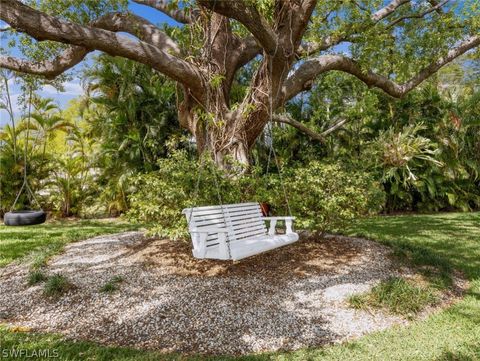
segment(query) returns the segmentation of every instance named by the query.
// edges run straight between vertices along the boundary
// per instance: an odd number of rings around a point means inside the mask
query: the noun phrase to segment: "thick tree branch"
[[[305,44],[301,44],[300,49],[299,47],[298,53],[300,57],[305,56],[311,55],[328,49],[346,40],[346,36],[343,34],[335,34],[337,35],[328,36],[324,38],[317,42]]]
[[[293,9],[294,12],[292,18],[292,27],[291,32],[293,36],[293,39],[296,44],[295,48],[299,48],[298,47],[307,28],[312,15],[318,1],[319,0],[302,0],[298,5],[299,9]]]
[[[247,28],[267,53],[274,54],[277,50],[278,41],[277,36],[266,20],[254,7],[247,4],[243,0],[231,1],[203,0],[198,0],[198,3],[206,8],[229,18],[237,20]]]
[[[359,64],[354,60],[345,56],[339,55],[328,55],[320,56],[306,61],[285,81],[283,89],[285,102],[299,93],[310,88],[313,80],[319,75],[325,72],[335,70],[346,72],[355,76],[369,86],[374,86],[381,89],[391,96],[400,98],[413,89],[442,67],[469,50],[474,48],[480,45],[480,35],[475,35],[470,37],[448,52],[445,56],[441,57],[423,69],[415,76],[403,84],[399,84],[382,75],[377,74],[371,71],[365,72]]]
[[[173,19],[180,23],[187,24],[192,23],[196,17],[192,14],[187,14],[184,10],[178,9],[171,9],[171,5],[168,1],[164,0],[132,0],[136,3],[140,4],[145,5],[158,10]]]
[[[276,122],[281,123],[287,124],[294,127],[307,135],[311,138],[320,142],[323,143],[325,142],[325,139],[323,135],[312,130],[300,122],[294,119],[290,116],[286,114],[275,114],[272,116],[272,120]]]
[[[156,38],[159,34],[149,27],[131,25],[130,30],[144,31],[144,35],[151,35],[150,41],[158,40],[167,46],[161,49],[147,41],[137,41],[121,34],[91,26],[84,26],[51,16],[27,6],[16,0],[0,0],[1,9],[0,18],[18,31],[26,33],[39,41],[50,40],[77,46],[90,50],[101,50],[111,55],[125,57],[148,65],[173,79],[182,83],[199,95],[203,95],[200,71],[193,65],[184,60],[169,54],[166,50],[172,48],[166,44],[166,38]],[[101,19],[100,25],[108,27],[108,19]],[[118,23],[114,19],[110,19],[112,27]],[[122,17],[118,17],[117,20],[121,23]],[[129,31],[119,28],[118,31]]]
[[[337,122],[326,130],[320,133],[316,132],[297,120],[293,119],[290,115],[286,114],[274,114],[271,119],[276,122],[281,123],[287,124],[295,128],[304,133],[314,140],[324,143],[326,141],[326,137],[330,134],[343,127],[348,121],[348,119],[342,119]]]
[[[240,44],[236,52],[238,53],[236,61],[236,68],[238,69],[249,63],[253,59],[260,54],[262,49],[253,36],[249,36],[249,37],[239,40]]]
[[[8,56],[0,56],[0,67],[19,72],[44,76],[48,79],[52,79],[66,71],[81,62],[90,51],[83,47],[75,46],[71,46],[52,61],[46,61],[40,62],[28,61]]]
[[[90,26],[116,32],[126,32],[137,37],[141,40],[155,46],[161,50],[178,54],[180,50],[177,44],[167,35],[156,26],[147,20],[141,17],[131,13],[109,13],[90,23]]]
[[[170,50],[174,52],[178,52],[178,46],[169,37],[148,21],[138,16],[132,14],[114,13],[109,13],[90,23],[89,25],[116,32],[121,31],[127,32],[161,49]],[[45,76],[47,79],[51,79],[61,74],[81,62],[91,50],[80,46],[70,46],[61,54],[51,61],[44,61],[38,62],[25,60],[7,56],[0,56],[0,66],[12,70],[32,74]]]
[[[146,20],[138,16],[132,14],[114,13],[109,13],[92,22],[89,25],[112,31],[124,31],[136,36],[145,41],[162,49],[178,52],[178,46],[167,36],[155,26]],[[7,56],[0,56],[0,66],[8,69],[36,75],[43,75],[49,80],[61,74],[81,62],[91,50],[80,46],[70,46],[61,54],[51,61],[41,61],[43,62],[28,61]]]

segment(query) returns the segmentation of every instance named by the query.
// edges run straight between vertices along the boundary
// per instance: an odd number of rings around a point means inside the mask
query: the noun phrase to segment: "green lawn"
[[[22,227],[8,227],[0,224],[0,267],[4,266],[13,261],[22,258],[28,258],[34,260],[34,266],[39,266],[50,256],[60,251],[65,244],[73,241],[90,238],[102,234],[114,233],[129,230],[139,229],[135,226],[122,222],[107,220],[98,220],[94,221],[86,220],[79,220],[75,221],[56,221],[34,226]]]
[[[357,360],[436,360],[463,360],[467,361],[480,360],[480,213],[448,214],[409,216],[381,217],[365,220],[348,230],[347,234],[367,237],[387,244],[395,248],[398,255],[406,257],[418,265],[435,264],[448,273],[452,267],[462,271],[471,282],[471,289],[462,301],[447,309],[422,321],[417,321],[407,327],[396,327],[386,331],[372,334],[353,342],[319,349],[306,349],[293,352],[252,355],[236,359],[240,360],[336,360],[340,361]],[[129,349],[101,347],[92,343],[65,341],[60,336],[19,332],[14,333],[0,328],[0,345],[3,350],[20,349],[37,350],[47,348],[56,349],[61,360],[128,360],[191,359],[174,355],[164,356],[154,352],[147,352]],[[221,357],[206,359],[229,360],[234,358]]]

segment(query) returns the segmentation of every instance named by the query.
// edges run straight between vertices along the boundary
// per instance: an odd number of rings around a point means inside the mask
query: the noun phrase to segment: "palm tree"
[[[101,56],[97,60],[97,65],[87,72],[86,79],[90,85],[88,90],[91,104],[99,110],[98,115],[93,121],[92,127],[98,137],[102,138],[102,151],[123,168],[126,167],[142,171],[156,168],[157,159],[166,155],[166,140],[173,134],[179,134],[183,133],[176,118],[175,97],[175,85],[162,76],[143,65],[124,59]]]
[[[51,98],[42,98],[35,95],[32,100],[32,104],[34,107],[34,111],[31,115],[31,119],[30,119],[32,126],[36,133],[36,139],[41,140],[42,152],[42,158],[45,162],[46,151],[48,143],[53,139],[56,131],[67,131],[72,125],[61,117],[60,109]]]

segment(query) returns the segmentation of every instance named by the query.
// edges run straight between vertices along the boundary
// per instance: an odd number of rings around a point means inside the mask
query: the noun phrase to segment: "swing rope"
[[[204,169],[204,163],[205,159],[204,155],[201,155],[200,165],[195,187],[194,194],[194,206],[198,200],[199,188],[202,172]],[[211,46],[207,46],[207,81],[210,81],[211,73],[211,53],[212,51]],[[212,169],[215,184],[218,198],[223,211],[223,201],[220,193],[219,188],[218,176],[216,170]],[[207,36],[207,44],[210,45],[211,41],[211,16],[208,17]],[[206,92],[207,97],[206,102],[206,111],[208,112],[210,108],[210,88],[207,83]],[[207,119],[206,128],[206,145],[212,140],[209,139],[210,131],[209,133],[210,125]],[[217,156],[215,152],[214,157],[214,161],[217,162]],[[213,168],[213,162],[210,166]],[[190,215],[189,224],[191,219]]]
[[[267,163],[267,167],[266,174],[268,175],[271,159],[272,154],[273,156],[278,170],[279,178],[280,182],[287,209],[288,214],[291,218],[292,214],[284,181],[283,172],[275,150],[274,144],[273,121],[273,98],[274,100],[273,91],[273,57],[270,57],[269,65],[270,69],[270,78],[271,86],[270,84],[269,105],[269,113],[270,119],[269,123],[270,139],[270,146],[268,158]],[[277,50],[276,48],[275,54]]]
[[[27,122],[27,126],[23,158],[24,158],[23,177],[23,182],[21,188],[17,194],[14,202],[10,209],[10,213],[13,211],[24,189],[26,189],[31,198],[37,205],[41,209],[40,204],[35,196],[28,183],[27,162],[27,157],[29,137],[30,127],[31,110],[32,100],[32,89],[30,86],[29,99],[28,113]]]
[[[210,112],[210,97],[211,95],[209,83],[211,76],[211,55],[212,51],[211,46],[211,16],[208,17],[207,34],[207,70],[206,111]],[[216,152],[214,152],[214,162],[210,162],[211,172],[212,170],[217,195],[222,211],[223,218],[226,225],[226,219],[224,206],[220,191],[220,186],[216,169],[214,163],[218,161]],[[201,155],[197,178],[194,193],[193,205],[197,205],[198,199],[200,182],[204,168],[205,156]],[[206,144],[209,145],[211,141],[209,129],[211,128],[207,116],[206,131]],[[231,258],[230,242],[227,240],[228,257]],[[193,208],[189,215],[188,224],[190,224],[193,214]]]

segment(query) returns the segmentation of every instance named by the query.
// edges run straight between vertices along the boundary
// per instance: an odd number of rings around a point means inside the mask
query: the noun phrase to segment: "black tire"
[[[7,212],[4,216],[4,224],[8,226],[22,226],[42,224],[46,221],[46,213],[42,210],[24,210],[20,211]]]

